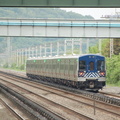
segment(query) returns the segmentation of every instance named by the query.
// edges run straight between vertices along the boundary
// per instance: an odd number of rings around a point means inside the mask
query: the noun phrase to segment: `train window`
[[[105,69],[105,62],[101,60],[97,61],[97,70],[100,71],[104,71]]]
[[[92,71],[94,70],[94,62],[91,61],[89,64],[89,70]]]
[[[86,62],[84,61],[79,61],[79,70],[85,70],[86,68]]]

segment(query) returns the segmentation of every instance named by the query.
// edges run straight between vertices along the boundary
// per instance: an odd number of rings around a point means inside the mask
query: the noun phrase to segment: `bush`
[[[16,63],[13,63],[11,66],[12,69],[16,69]]]
[[[107,58],[106,60],[107,62],[106,61],[107,69],[107,82],[111,84],[117,84],[120,80],[120,54],[118,55],[113,55],[112,58]]]
[[[19,68],[20,70],[24,70],[25,66],[23,63]]]
[[[3,65],[4,68],[8,68],[9,67],[8,63],[7,63]]]

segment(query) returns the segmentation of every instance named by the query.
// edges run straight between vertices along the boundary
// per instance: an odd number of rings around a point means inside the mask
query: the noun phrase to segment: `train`
[[[29,78],[41,80],[62,85],[79,89],[97,91],[103,88],[106,84],[106,72],[105,61],[105,57],[101,55],[93,54],[84,54],[86,55],[65,56],[47,57],[35,58],[31,58],[27,59],[26,66],[26,74]]]

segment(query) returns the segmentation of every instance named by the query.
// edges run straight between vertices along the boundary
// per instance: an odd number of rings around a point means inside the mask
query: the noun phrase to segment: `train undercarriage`
[[[105,81],[98,82],[100,81],[96,80],[93,80],[89,79],[91,80],[87,79],[86,81],[73,81],[64,79],[54,78],[43,76],[35,75],[31,74],[27,74],[28,77],[34,79],[41,80],[47,82],[53,83],[66,86],[69,87],[80,89],[84,90],[93,91],[98,91],[98,90],[103,88],[105,85]]]

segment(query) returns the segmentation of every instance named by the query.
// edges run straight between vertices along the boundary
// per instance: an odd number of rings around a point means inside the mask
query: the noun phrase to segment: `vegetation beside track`
[[[106,58],[107,64],[107,83],[110,84],[118,86],[120,86],[120,54],[118,55],[113,55],[112,58]]]
[[[101,50],[101,54],[106,57],[106,71],[107,69],[106,74],[107,76],[106,77],[107,85],[114,86],[120,86],[120,39],[114,39],[113,46],[114,50],[113,51],[114,56],[113,54],[110,59],[110,41],[109,39],[106,39],[102,40]],[[97,46],[90,47],[89,50],[90,53],[98,53],[100,52],[98,46],[100,45],[95,45]]]

